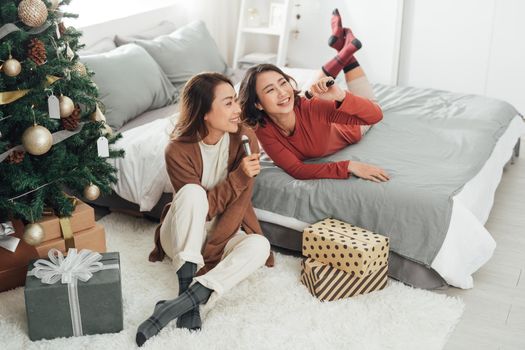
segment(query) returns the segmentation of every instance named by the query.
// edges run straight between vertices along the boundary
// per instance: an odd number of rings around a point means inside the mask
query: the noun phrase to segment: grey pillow
[[[168,35],[161,36],[152,40],[135,40],[134,43],[146,49],[161,67],[171,82],[176,85],[187,81],[195,74],[205,71],[210,71],[222,73],[226,72],[227,66],[219,51],[215,42],[209,33],[205,25],[202,21],[195,21],[180,28]]]
[[[80,55],[91,55],[110,51],[116,48],[117,47],[112,39],[108,37],[106,37],[87,47],[83,48],[83,49],[78,51],[79,56]]]
[[[174,102],[176,97],[176,90],[169,81],[158,65],[144,49],[134,44],[129,44],[117,48],[109,52],[90,56],[81,56],[80,60],[96,73],[93,78],[99,89],[100,98],[106,109],[106,118],[108,123],[113,129],[118,130],[128,121],[148,110],[163,107]]]
[[[145,30],[140,33],[131,35],[115,35],[114,42],[117,46],[121,46],[135,41],[140,39],[145,40],[153,39],[159,36],[169,34],[176,30],[176,26],[173,22],[169,21],[162,21],[156,26],[152,28]]]

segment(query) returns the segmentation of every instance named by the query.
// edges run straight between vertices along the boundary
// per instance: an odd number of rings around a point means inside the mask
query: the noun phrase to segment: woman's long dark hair
[[[181,99],[180,117],[172,134],[172,139],[188,142],[197,142],[203,139],[209,134],[204,120],[205,115],[210,111],[215,95],[215,88],[219,85],[225,83],[229,84],[233,87],[232,81],[222,74],[210,72],[205,72],[193,76],[184,86]]]
[[[279,68],[272,64],[259,64],[248,69],[241,83],[239,93],[239,100],[242,112],[241,113],[241,119],[251,127],[260,126],[264,127],[266,124],[266,119],[268,117],[265,111],[257,109],[255,105],[259,100],[256,91],[256,82],[258,74],[268,71],[273,71],[278,73],[284,77],[290,84],[294,83],[294,103],[297,104],[300,98],[299,93],[300,91],[295,88],[297,85],[296,81],[290,76],[285,73]]]

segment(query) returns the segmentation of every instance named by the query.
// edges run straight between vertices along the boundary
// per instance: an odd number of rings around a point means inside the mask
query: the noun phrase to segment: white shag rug
[[[272,268],[262,268],[218,300],[213,307],[203,307],[203,329],[198,333],[176,328],[175,322],[171,323],[157,336],[145,343],[144,349],[322,349],[442,349],[462,314],[465,304],[459,299],[408,287],[391,279],[384,290],[365,295],[333,302],[321,302],[313,298],[299,280],[301,259],[276,253],[276,266]],[[108,251],[119,251],[121,259],[124,317],[124,330],[117,334],[96,335],[31,342],[28,337],[23,292],[23,287],[0,294],[0,349],[128,349],[136,347],[134,339],[137,326],[151,314],[157,300],[174,298],[177,294],[177,279],[168,259],[160,263],[150,263],[147,258],[152,246],[155,224],[146,220],[114,213],[98,221],[105,226],[108,246]]]

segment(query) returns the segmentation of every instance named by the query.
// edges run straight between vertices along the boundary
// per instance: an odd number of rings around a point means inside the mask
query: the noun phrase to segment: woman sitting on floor
[[[240,125],[240,109],[232,83],[228,78],[216,73],[202,73],[190,79],[185,86],[182,96],[180,119],[165,152],[167,170],[175,192],[171,206],[165,208],[161,224],[155,235],[155,249],[150,255],[150,261],[160,261],[166,255],[171,258],[179,280],[179,298],[158,302],[152,315],[138,327],[136,341],[139,346],[156,334],[171,321],[177,317],[177,326],[192,329],[201,329],[199,305],[207,302],[213,292],[220,296],[247,277],[262,265],[273,266],[273,258],[268,240],[264,237],[251,203],[254,178],[260,171],[258,143],[253,131]],[[243,134],[247,136],[253,153],[247,157],[241,143]]]
[[[298,179],[318,179],[322,178],[345,179],[352,175],[376,182],[389,181],[388,174],[381,168],[355,161],[346,160],[332,163],[304,164],[304,160],[330,155],[351,144],[358,142],[370,126],[382,120],[382,110],[376,102],[370,85],[354,54],[362,45],[349,28],[342,28],[340,15],[336,8],[332,17],[332,34],[328,44],[337,50],[338,54],[322,67],[321,78],[311,88],[312,99],[302,98],[290,83],[294,80],[275,65],[263,64],[250,68],[246,73],[241,84],[239,98],[241,103],[243,120],[249,125],[255,127],[255,132],[264,150],[275,163],[290,175]],[[348,91],[344,91],[336,84],[330,85],[341,70],[344,70]]]

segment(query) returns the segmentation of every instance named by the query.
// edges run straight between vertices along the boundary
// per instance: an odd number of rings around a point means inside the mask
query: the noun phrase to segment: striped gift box
[[[388,279],[387,274],[388,267],[386,265],[371,274],[361,278],[355,277],[355,273],[350,273],[343,271],[322,263],[313,259],[308,258],[302,261],[302,265],[301,282],[308,288],[312,295],[323,301],[331,301],[339,299],[367,293],[385,288]]]

